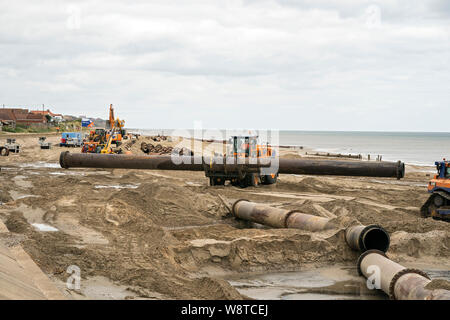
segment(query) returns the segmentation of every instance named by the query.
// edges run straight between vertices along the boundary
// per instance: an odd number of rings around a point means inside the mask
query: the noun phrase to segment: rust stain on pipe
[[[404,300],[450,300],[450,291],[442,289],[429,290],[425,288],[431,281],[426,273],[420,270],[407,268],[399,264],[394,262],[387,257],[384,252],[377,250],[370,250],[363,253],[359,258],[357,264],[359,273],[367,278],[371,277],[374,267],[378,268],[380,279],[380,289],[390,296],[391,299]]]
[[[232,211],[234,216],[239,218],[277,228],[294,228],[312,231],[320,231],[334,228],[337,226],[330,222],[330,219],[302,213],[300,212],[271,207],[266,205],[254,203],[244,199],[240,199],[235,202],[232,207]]]
[[[311,231],[320,231],[332,229],[338,227],[331,219],[303,213],[293,210],[291,211],[283,209],[271,207],[267,205],[250,202],[244,199],[241,199],[234,202],[232,209],[232,213],[235,217],[277,228],[293,228]],[[371,225],[367,226],[361,225],[353,226],[346,228],[345,237],[347,243],[352,249],[362,251],[373,249],[378,249],[384,252],[388,250],[390,241],[389,235],[383,227],[376,225]]]

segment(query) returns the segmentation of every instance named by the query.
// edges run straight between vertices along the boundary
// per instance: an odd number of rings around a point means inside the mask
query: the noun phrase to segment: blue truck
[[[83,142],[82,139],[82,134],[79,132],[64,132],[61,134],[60,147],[81,147]]]

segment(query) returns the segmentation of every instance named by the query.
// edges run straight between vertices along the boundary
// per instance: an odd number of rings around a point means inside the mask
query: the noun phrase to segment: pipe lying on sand
[[[261,204],[254,203],[244,199],[241,199],[234,202],[232,206],[232,213],[235,217],[277,228],[294,228],[312,231],[318,231],[331,229],[337,226],[328,219],[312,215],[301,213],[294,210],[292,211],[276,208]]]
[[[323,175],[359,176],[378,177],[395,177],[399,179],[403,178],[405,173],[405,166],[403,162],[373,162],[324,160],[304,159],[289,159],[279,158],[279,173],[286,174],[300,174]]]
[[[234,161],[234,158],[211,158],[199,156],[173,156],[169,155],[147,156],[124,155],[118,154],[77,153],[71,153],[67,151],[60,154],[60,164],[62,168],[80,167],[95,168],[141,169],[156,170],[174,170],[197,171],[204,171],[205,165],[214,170],[235,171],[243,168],[256,170],[262,167],[267,167],[271,165],[261,162],[251,163],[248,161]]]
[[[389,249],[390,241],[390,237],[386,230],[382,227],[378,225],[373,224],[367,226],[361,225],[351,226],[346,229],[345,238],[347,243],[352,249],[364,252],[365,251],[373,249],[379,250],[385,252]]]
[[[431,281],[426,273],[421,270],[406,268],[388,259],[384,252],[377,250],[370,250],[363,253],[359,258],[357,264],[358,272],[367,278],[371,278],[379,274],[380,285],[380,289],[384,291],[391,299],[404,300],[450,300],[450,291],[443,289],[426,289],[426,287]],[[375,272],[378,268],[379,273]]]
[[[236,158],[191,156],[145,156],[110,154],[74,153],[70,153],[66,151],[61,153],[60,158],[60,164],[62,168],[79,167],[103,168],[144,169],[167,170],[180,170],[203,171],[206,166],[210,166],[211,169],[221,171],[251,170],[258,172],[258,168],[270,168],[276,171],[273,173],[290,174],[334,175],[353,176],[390,177],[403,178],[405,170],[404,163],[400,162],[376,162],[342,161],[324,160],[304,159],[262,158],[258,159],[252,158]]]
[[[234,202],[232,206],[232,213],[235,217],[277,228],[295,228],[310,231],[321,231],[339,227],[330,219],[302,213],[294,210],[290,211],[285,209],[276,208],[261,204],[254,203],[244,199],[241,199]],[[377,249],[384,252],[388,250],[390,242],[390,238],[385,229],[377,225],[370,225],[368,226],[360,225],[348,227],[345,233],[346,242],[352,249],[362,251],[373,249]]]

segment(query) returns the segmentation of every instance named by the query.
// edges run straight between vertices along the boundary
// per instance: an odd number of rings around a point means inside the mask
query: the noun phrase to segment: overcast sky
[[[125,119],[128,127],[141,128],[191,128],[197,120],[209,128],[269,128],[307,130],[381,130],[404,131],[447,131],[450,118],[450,0],[365,1],[361,0],[270,0],[134,1],[14,1],[0,0],[0,105],[33,107],[47,105],[54,111],[66,114],[107,117],[109,104],[114,103],[117,116]]]

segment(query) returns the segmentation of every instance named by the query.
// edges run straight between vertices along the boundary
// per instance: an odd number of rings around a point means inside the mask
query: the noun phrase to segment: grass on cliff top
[[[48,127],[35,127],[31,126],[27,127],[18,125],[14,129],[9,127],[3,127],[0,134],[15,133],[52,133],[57,132],[57,127],[59,127],[59,132],[72,131],[80,130],[76,128],[81,127],[81,121],[72,121],[68,122],[65,122],[58,125],[51,125]]]

